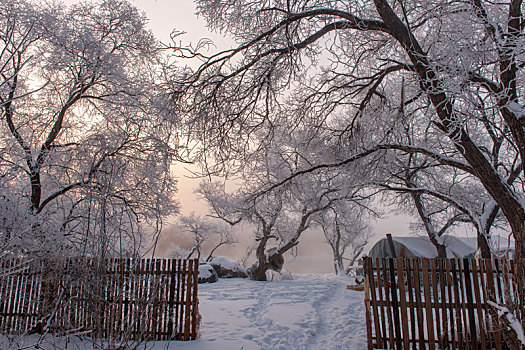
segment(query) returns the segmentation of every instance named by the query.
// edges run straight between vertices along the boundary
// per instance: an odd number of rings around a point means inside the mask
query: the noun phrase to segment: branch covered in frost
[[[498,314],[499,318],[505,318],[508,323],[508,325],[516,334],[517,338],[524,347],[525,345],[525,334],[522,326],[520,321],[515,317],[517,316],[506,307],[498,304],[489,300],[486,302],[493,307],[498,310]]]

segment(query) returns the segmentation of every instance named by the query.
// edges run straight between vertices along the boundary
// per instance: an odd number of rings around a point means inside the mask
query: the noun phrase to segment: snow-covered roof
[[[396,237],[392,236],[397,257],[420,257],[433,258],[438,256],[437,250],[428,237],[426,236]],[[447,249],[447,256],[459,258],[468,257],[473,257],[476,251],[476,244],[472,245],[456,237],[450,236],[441,237],[443,243]],[[386,238],[383,238],[372,247],[369,255],[373,257],[387,257],[391,256],[389,246]]]
[[[414,237],[392,237],[393,240],[401,243],[408,248],[418,256],[421,257],[437,257],[438,255],[437,250],[428,237],[424,236],[418,236]],[[458,258],[467,257],[475,254],[477,245],[473,245],[466,242],[453,236],[445,236],[440,238],[442,238],[442,242],[446,247],[448,257],[454,257]]]
[[[433,258],[438,256],[437,250],[430,240],[427,236],[418,236],[400,237],[392,236],[397,256],[410,257],[420,257]],[[477,237],[459,237],[446,235],[440,238],[447,250],[447,256],[451,258],[456,258],[473,257],[477,250]],[[492,235],[490,244],[492,251],[498,254],[504,253],[508,250],[512,253],[514,250],[514,241],[498,235]],[[373,246],[370,251],[369,255],[373,257],[391,257],[390,250],[387,239],[383,238]]]
[[[508,251],[511,255],[514,251],[515,245],[514,240],[511,236],[503,237],[499,235],[491,235],[490,240],[490,247],[492,252],[496,254],[503,254]],[[455,237],[459,240],[470,246],[477,247],[477,237]]]

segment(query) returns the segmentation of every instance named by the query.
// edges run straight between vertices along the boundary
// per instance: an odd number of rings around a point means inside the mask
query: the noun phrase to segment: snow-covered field
[[[346,284],[351,283],[351,279],[331,274],[311,274],[307,275],[295,275],[293,280],[273,282],[259,282],[242,279],[221,279],[216,283],[199,285],[200,311],[202,315],[201,334],[199,340],[187,342],[149,342],[138,347],[153,350],[169,349],[186,350],[281,350],[318,349],[322,350],[341,349],[357,350],[366,348],[366,334],[363,293],[346,289]],[[54,346],[42,344],[41,349],[54,349]],[[73,341],[67,348],[73,348],[72,343],[80,343]]]

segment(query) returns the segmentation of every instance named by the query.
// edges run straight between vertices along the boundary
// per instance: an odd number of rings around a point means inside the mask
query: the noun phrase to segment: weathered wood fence
[[[154,340],[188,340],[197,338],[199,320],[197,287],[198,279],[198,263],[196,259],[188,260],[166,259],[107,259],[102,265],[91,259],[71,259],[50,269],[51,262],[41,262],[37,263],[19,260],[0,261],[0,332],[5,334],[10,333],[50,332],[62,334],[72,333],[89,335],[99,338],[113,339]]]
[[[517,295],[524,295],[525,286],[517,287],[513,280],[514,262],[502,260],[446,259],[380,259],[364,258],[365,284],[365,295],[368,349],[506,349],[509,340],[504,336],[508,325],[507,317],[500,317],[491,303],[510,306],[522,324],[525,317],[523,301]]]

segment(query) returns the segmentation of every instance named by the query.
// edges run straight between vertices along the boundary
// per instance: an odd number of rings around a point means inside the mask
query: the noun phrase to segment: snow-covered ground
[[[218,283],[199,286],[200,308],[203,319],[201,327],[201,339],[188,343],[177,342],[177,349],[185,350],[204,349],[224,350],[279,349],[285,350],[298,349],[366,349],[366,332],[364,310],[363,293],[346,289],[350,279],[333,275],[295,275],[294,280],[274,282],[260,282],[241,279],[221,279]]]
[[[293,280],[273,282],[260,282],[243,279],[221,279],[216,283],[199,285],[200,311],[202,315],[201,334],[199,340],[187,342],[151,342],[141,345],[138,349],[162,350],[166,349],[189,350],[281,350],[348,349],[357,350],[366,348],[366,334],[363,293],[346,289],[346,285],[352,281],[348,278],[329,274],[310,274],[308,275],[295,275]],[[40,349],[55,349],[44,345]],[[68,349],[73,348],[71,341]]]

